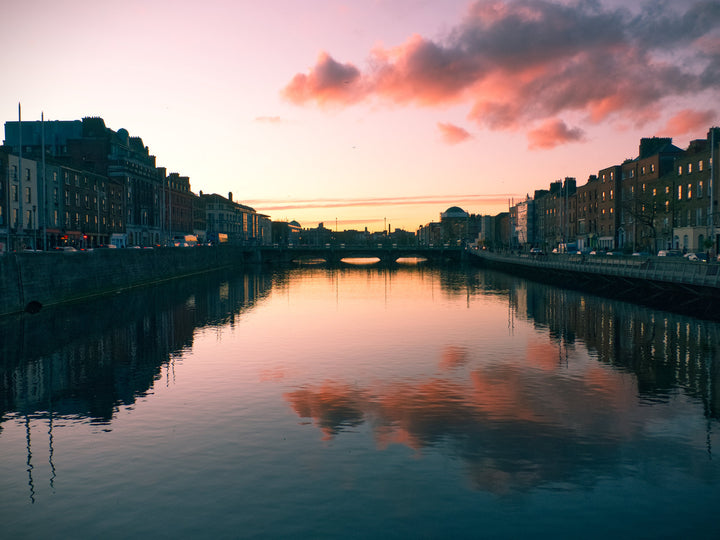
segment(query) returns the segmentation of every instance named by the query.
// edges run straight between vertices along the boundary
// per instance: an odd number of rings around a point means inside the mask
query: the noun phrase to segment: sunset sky
[[[382,229],[384,225],[411,230],[439,218],[439,213],[455,204],[472,213],[495,214],[507,209],[509,198],[517,200],[566,176],[577,177],[579,186],[600,169],[636,157],[640,137],[669,135],[680,148],[720,123],[720,1],[680,0],[624,1],[298,0],[128,0],[124,2],[27,0],[6,3],[3,10],[0,104],[3,121],[17,120],[18,101],[27,120],[70,120],[101,115],[109,128],[141,137],[161,167],[190,177],[193,192],[228,194],[277,220],[296,219],[306,228],[323,221],[327,227]]]

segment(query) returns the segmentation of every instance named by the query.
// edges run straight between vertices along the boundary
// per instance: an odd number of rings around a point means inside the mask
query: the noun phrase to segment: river
[[[715,538],[720,497],[720,324],[549,286],[486,270],[417,265],[384,268],[362,265],[327,268],[312,265],[278,270],[217,273],[84,303],[0,319],[0,521],[3,538],[440,538],[521,537]]]

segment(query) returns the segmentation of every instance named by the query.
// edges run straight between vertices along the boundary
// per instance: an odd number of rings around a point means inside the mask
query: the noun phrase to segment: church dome
[[[469,216],[468,213],[461,208],[457,206],[449,207],[445,212],[441,213],[441,219],[466,218]]]

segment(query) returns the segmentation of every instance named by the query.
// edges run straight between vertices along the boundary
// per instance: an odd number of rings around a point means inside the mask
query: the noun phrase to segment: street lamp
[[[100,199],[102,196],[104,204],[105,192],[97,190],[97,195],[97,230],[96,247],[100,245],[100,224],[101,220],[100,205]]]
[[[37,250],[37,231],[36,210],[36,205],[32,205],[33,217],[33,232],[34,238],[33,245],[33,249]]]

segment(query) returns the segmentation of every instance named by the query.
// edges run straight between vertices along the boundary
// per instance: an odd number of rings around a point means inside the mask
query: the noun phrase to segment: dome
[[[469,214],[458,206],[449,207],[445,212],[441,213],[441,219],[456,219],[460,218],[464,219],[469,217]]]

